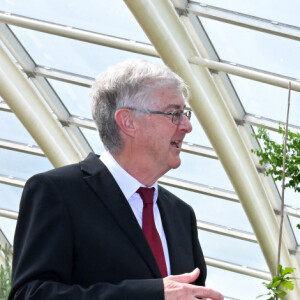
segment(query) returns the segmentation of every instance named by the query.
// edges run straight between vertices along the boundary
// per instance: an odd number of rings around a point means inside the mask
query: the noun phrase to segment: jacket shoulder
[[[57,180],[63,179],[64,181],[65,182],[69,180],[73,180],[82,176],[83,174],[86,175],[89,173],[88,167],[91,166],[92,171],[96,170],[97,171],[98,170],[97,163],[101,164],[101,163],[98,156],[92,153],[90,153],[87,158],[80,162],[60,167],[36,174],[29,178],[27,182],[31,183],[30,182],[43,179],[47,180],[47,179],[56,181]],[[88,171],[85,170],[87,169]]]
[[[160,199],[162,196],[163,200],[164,201],[168,201],[168,205],[171,206],[175,205],[173,206],[179,207],[182,209],[192,210],[193,212],[193,208],[187,203],[171,192],[165,188],[160,185],[159,184],[158,193],[159,191],[159,195]]]

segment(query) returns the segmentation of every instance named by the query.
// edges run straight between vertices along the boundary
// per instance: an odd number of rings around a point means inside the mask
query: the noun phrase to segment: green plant
[[[279,125],[278,133],[282,135],[282,143],[277,143],[271,139],[266,129],[259,127],[258,129],[258,133],[253,135],[255,137],[263,142],[263,146],[259,149],[251,150],[260,158],[259,162],[261,165],[266,167],[266,175],[272,175],[275,181],[281,181],[283,178],[283,156],[285,132],[285,128]],[[289,181],[285,184],[285,188],[289,187],[295,190],[295,192],[300,192],[300,133],[295,133],[288,130],[286,152],[285,174],[288,180]]]
[[[252,135],[256,138],[261,141],[263,145],[261,148],[252,150],[259,158],[260,165],[265,166],[265,175],[272,175],[275,181],[282,181],[282,204],[281,215],[283,215],[284,195],[284,189],[288,187],[294,189],[295,192],[300,192],[300,133],[294,133],[279,125],[278,133],[282,135],[282,143],[277,143],[271,139],[266,129],[261,127],[258,128],[258,133]],[[287,267],[283,269],[279,263],[280,259],[280,252],[279,250],[278,259],[278,272],[276,277],[275,275],[270,283],[263,283],[270,293],[258,296],[257,298],[264,296],[271,296],[266,300],[274,300],[279,298],[282,299],[287,294],[286,291],[293,290],[294,286],[292,280],[297,278],[287,276],[294,271],[294,268]],[[280,232],[279,245],[279,249],[280,251],[281,238],[281,234]],[[285,183],[285,175],[288,179],[289,182]],[[300,229],[300,223],[296,226]]]
[[[5,261],[3,266],[1,263],[0,268],[0,299],[7,299],[11,288],[11,263],[10,261],[8,247],[6,243],[4,250],[3,248],[3,250],[5,257]],[[0,251],[2,251],[1,244],[0,246]]]
[[[296,192],[300,192],[300,134],[291,132],[288,128],[289,124],[290,97],[291,93],[291,81],[288,84],[288,99],[286,123],[286,127],[284,128],[279,124],[278,132],[282,135],[283,144],[279,144],[270,139],[270,138],[265,128],[258,128],[258,134],[252,136],[263,141],[264,146],[259,149],[252,150],[260,159],[259,163],[264,166],[266,166],[266,175],[272,175],[275,181],[282,181],[281,188],[282,186],[279,235],[277,261],[277,272],[270,283],[264,283],[264,284],[270,292],[265,295],[272,296],[266,300],[277,300],[283,298],[287,293],[282,289],[283,287],[286,291],[295,289],[292,280],[297,278],[287,276],[295,270],[295,268],[286,267],[284,270],[280,264],[284,213],[285,193],[285,188],[288,187],[293,188]],[[286,184],[286,177],[288,178],[288,182]],[[299,223],[296,227],[300,228]]]
[[[265,300],[275,300],[276,295],[281,299],[288,294],[283,290],[289,291],[287,290],[293,290],[294,286],[294,284],[291,279],[297,279],[297,278],[287,276],[289,275],[296,269],[287,267],[284,270],[280,264],[279,267],[279,274],[278,276],[274,276],[271,282],[267,283],[263,283],[265,286],[269,291],[269,293],[258,296],[257,298],[264,296],[272,296],[269,298]]]

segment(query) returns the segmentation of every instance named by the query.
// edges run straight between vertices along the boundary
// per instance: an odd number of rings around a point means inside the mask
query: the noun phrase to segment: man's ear
[[[117,123],[121,131],[126,135],[130,136],[134,136],[135,132],[135,126],[133,117],[131,111],[127,109],[120,109],[116,111],[115,116],[116,123]]]

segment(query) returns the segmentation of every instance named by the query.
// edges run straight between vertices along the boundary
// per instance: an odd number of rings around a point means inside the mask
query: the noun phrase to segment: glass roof
[[[149,58],[139,54],[87,43],[71,39],[67,39],[62,37],[34,31],[27,29],[11,26],[12,30],[36,63],[36,64],[62,70],[66,70],[73,73],[94,77],[109,66],[120,62],[130,58],[139,58],[157,62],[159,58]]]
[[[31,155],[26,153],[22,153],[5,149],[0,149],[0,154],[1,158],[0,163],[0,169],[2,174],[6,174],[11,176],[24,179],[28,179],[30,177],[34,174],[49,170],[49,169],[54,168],[47,158],[38,156]]]
[[[279,0],[266,0],[259,2],[259,10],[257,1],[246,1],[242,2],[238,0],[231,0],[227,1],[217,0],[206,0],[204,1],[194,0],[194,2],[203,3],[221,8],[246,14],[266,19],[268,19],[296,26],[300,26],[300,22],[298,17],[297,10],[300,9],[300,5],[298,1],[290,0],[283,2]]]
[[[11,186],[6,184],[0,184],[1,204],[1,208],[13,211],[18,211],[20,199],[22,193],[22,189],[18,187]]]
[[[246,111],[251,114],[284,122],[286,121],[288,90],[278,87],[264,84],[263,83],[243,78],[235,76],[230,76],[232,83],[233,83]],[[289,121],[292,125],[300,126],[299,112],[300,110],[300,102],[299,93],[292,91],[291,94],[291,105]]]
[[[35,141],[27,131],[22,124],[17,118],[15,115],[9,112],[0,111],[0,139],[4,139],[11,140],[18,142],[36,145]]]
[[[201,21],[219,55],[222,60],[233,62],[255,68],[296,78],[300,78],[299,67],[297,60],[300,47],[298,41],[276,36],[229,24],[225,24],[217,21],[199,18]],[[247,36],[246,40],[241,38]]]
[[[231,295],[231,297],[226,299],[234,300],[239,299],[256,299],[257,295],[264,294],[265,290],[262,284],[263,280],[247,276],[237,273],[230,272],[228,271],[213,267],[208,267],[208,273],[207,286],[214,286],[215,282],[219,282],[218,287],[223,291],[225,295]],[[244,292],[247,291],[247,294]]]
[[[199,121],[195,113],[192,117],[193,132],[185,138],[186,145],[181,154],[182,166],[165,174],[177,182],[171,187],[162,177],[162,185],[192,206],[197,216],[200,242],[205,256],[218,262],[220,267],[211,266],[209,262],[207,285],[220,290],[229,299],[251,300],[263,292],[260,275],[252,275],[246,270],[257,270],[268,276],[269,270],[248,217],[250,212],[241,204],[230,179],[235,174],[227,174],[221,161],[212,146],[213,137],[208,138]],[[70,38],[17,26],[11,20],[7,25],[11,32],[6,34],[4,27],[0,27],[0,45],[5,45],[5,50],[19,68],[30,59],[34,62],[25,75],[26,80],[38,90],[40,100],[48,103],[54,116],[65,130],[75,149],[80,153],[79,144],[85,149],[89,148],[99,155],[104,149],[92,120],[90,109],[89,84],[95,76],[109,66],[130,58],[140,58],[163,64],[163,59],[141,53],[134,48],[130,51],[111,46],[85,42],[75,37]],[[197,32],[209,56],[231,66],[239,65],[245,70],[255,70],[262,74],[271,74],[279,78],[300,79],[299,55],[300,51],[299,41],[203,17],[197,16],[197,24],[192,22],[195,32],[189,26],[185,29],[192,37]],[[5,0],[0,3],[0,23],[2,14],[24,17],[27,21],[40,20],[47,28],[50,22],[68,28],[72,27],[92,33],[118,38],[130,44],[152,47],[150,40],[124,2],[120,0],[103,1],[89,0],[83,2],[76,0],[27,1]],[[0,90],[0,127],[0,228],[12,245],[16,221],[2,216],[1,211],[17,211],[24,182],[33,175],[53,168],[52,164],[37,143],[12,111]],[[224,86],[230,96],[226,103],[233,116],[232,106],[240,112],[239,118],[232,116],[240,127],[244,126],[247,137],[244,141],[249,151],[257,144],[246,129],[256,131],[259,124],[269,128],[272,136],[279,137],[274,131],[279,121],[285,123],[288,89],[235,75],[227,74]],[[251,20],[251,16],[275,21],[300,27],[299,15],[300,5],[296,0],[292,0],[285,4],[281,1],[268,1],[258,2],[208,0],[203,3],[199,1],[187,1],[188,5],[197,4],[201,7],[212,6],[219,11],[230,10],[229,16],[233,21],[240,12]],[[287,231],[294,251],[299,252],[298,246],[300,237],[295,225],[300,223],[298,210],[300,195],[291,190],[286,190]],[[290,125],[300,133],[300,97],[298,91],[291,91]],[[279,182],[274,185],[271,177],[264,181],[266,191],[272,190],[271,209],[277,209],[281,190]],[[226,100],[224,89],[214,80],[215,86]],[[191,18],[196,15],[187,8],[187,17]],[[48,92],[47,86],[54,90],[56,98]],[[273,129],[265,124],[270,118]],[[242,271],[236,272],[235,265],[241,266]],[[216,78],[223,72],[212,72]],[[24,46],[25,52],[19,50],[18,45]],[[203,34],[199,29],[200,23],[204,29]],[[173,1],[177,5],[186,1]],[[13,35],[18,39],[14,43]],[[230,266],[225,268],[224,262]],[[209,40],[204,40],[206,34]]]
[[[76,28],[102,33],[108,35],[116,36],[131,40],[141,41],[139,42],[149,43],[149,40],[125,4],[122,0],[110,0],[109,3],[102,1],[88,0],[84,2],[77,0],[71,1],[73,2],[56,0],[52,1],[44,1],[42,6],[39,0],[30,0],[26,2],[5,0],[1,5],[0,10],[37,19],[64,25],[72,26]]]

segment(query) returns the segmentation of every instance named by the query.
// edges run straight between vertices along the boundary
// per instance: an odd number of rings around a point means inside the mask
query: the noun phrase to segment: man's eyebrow
[[[174,109],[182,109],[181,106],[182,105],[174,104],[169,104],[168,106],[163,109],[166,110],[173,108]],[[184,105],[183,109],[187,108],[186,107],[186,105]]]

